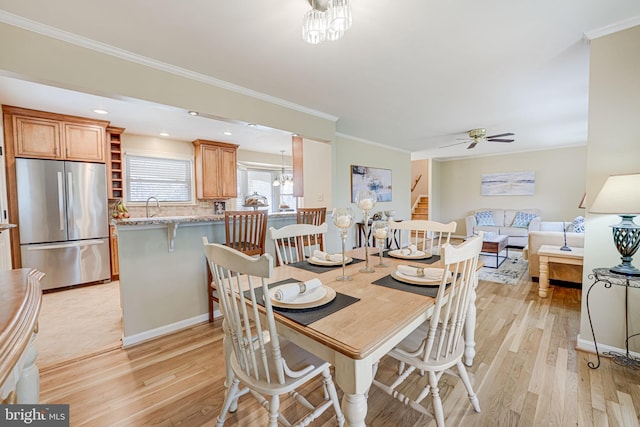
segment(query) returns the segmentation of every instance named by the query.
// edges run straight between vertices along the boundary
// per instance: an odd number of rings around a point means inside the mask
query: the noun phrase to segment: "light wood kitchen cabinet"
[[[237,151],[238,145],[226,143],[198,139],[193,142],[195,149],[196,177],[196,194],[198,199],[227,199],[237,197]]]
[[[108,122],[14,107],[3,107],[3,113],[12,115],[14,153],[15,157],[41,158],[46,159],[85,161],[105,164],[106,158],[105,135]]]
[[[119,257],[118,246],[118,238],[115,225],[110,225],[110,249],[111,271],[111,280],[119,280]]]
[[[123,173],[122,168],[123,164],[122,159],[121,136],[125,129],[124,128],[112,127],[111,126],[106,128],[107,134],[107,142],[108,146],[107,159],[107,172],[108,194],[108,199],[123,199]]]

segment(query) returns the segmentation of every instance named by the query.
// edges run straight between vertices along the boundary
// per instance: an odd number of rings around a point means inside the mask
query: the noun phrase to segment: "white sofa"
[[[563,222],[551,222],[543,221],[540,225],[540,230],[530,232],[528,238],[528,244],[523,253],[523,258],[528,260],[529,274],[534,281],[539,278],[539,261],[538,250],[543,245],[563,246],[564,242],[563,227]],[[582,266],[551,263],[549,265],[549,279],[577,283],[582,283]],[[567,244],[570,247],[584,248],[584,233],[579,233],[568,231],[566,232]],[[564,223],[568,230],[571,230],[572,221],[568,221]]]
[[[522,248],[526,246],[528,242],[528,234],[539,229],[541,220],[539,209],[493,209],[488,208],[484,209],[478,209],[471,212],[466,218],[466,229],[467,237],[470,237],[480,231],[509,236],[508,245]],[[512,227],[513,222],[517,212],[521,212],[538,215],[531,220],[527,228]],[[494,225],[477,225],[475,213],[484,211],[492,211]]]

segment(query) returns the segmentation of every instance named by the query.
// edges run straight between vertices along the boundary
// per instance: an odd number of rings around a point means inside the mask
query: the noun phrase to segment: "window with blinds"
[[[125,177],[126,201],[131,202],[145,202],[150,197],[155,197],[162,202],[192,203],[192,161],[188,160],[132,155],[125,155]]]

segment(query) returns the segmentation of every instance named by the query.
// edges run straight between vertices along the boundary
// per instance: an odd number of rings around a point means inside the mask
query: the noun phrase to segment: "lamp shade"
[[[589,210],[591,213],[614,214],[627,214],[631,215],[640,214],[640,173],[635,174],[617,175],[609,176],[593,203]]]

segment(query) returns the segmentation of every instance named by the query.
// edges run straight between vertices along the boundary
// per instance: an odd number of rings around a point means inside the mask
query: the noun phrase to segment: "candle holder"
[[[345,252],[345,244],[348,233],[348,229],[353,225],[354,221],[353,214],[350,207],[345,208],[334,208],[332,212],[332,219],[334,224],[339,230],[341,239],[342,251],[342,275],[337,277],[336,280],[341,281],[351,281],[352,277],[346,275],[345,270],[346,259]]]
[[[375,205],[377,200],[377,196],[375,192],[368,190],[359,190],[356,194],[355,201],[358,206],[363,212],[363,222],[365,238],[365,267],[359,270],[361,273],[371,273],[375,271],[369,264],[368,250],[369,242],[369,212]]]
[[[374,266],[379,267],[386,268],[390,265],[383,263],[383,253],[386,242],[388,235],[388,221],[374,221],[372,224],[372,232],[375,239],[379,248],[379,263]]]

